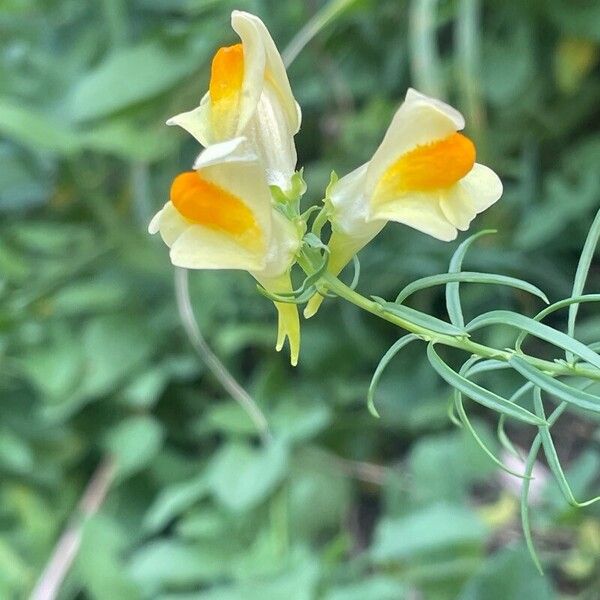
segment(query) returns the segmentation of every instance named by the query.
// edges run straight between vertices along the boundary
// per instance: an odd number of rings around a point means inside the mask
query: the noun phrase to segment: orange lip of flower
[[[180,173],[174,180],[171,187],[170,197],[171,201],[179,213],[191,223],[202,225],[206,227],[229,235],[237,242],[252,251],[257,252],[264,250],[264,239],[260,228],[252,212],[242,200],[221,187],[205,179],[195,171]]]
[[[209,93],[211,102],[212,122],[214,133],[217,139],[226,139],[234,135],[237,125],[241,92],[244,76],[244,53],[242,43],[231,46],[223,47],[216,52],[212,62],[211,77],[209,87]]]
[[[426,192],[449,188],[465,176],[472,169],[475,162],[476,152],[473,142],[465,136],[459,133],[455,133],[446,138],[429,144],[419,146],[404,154],[386,170],[379,183],[382,200],[409,192]]]
[[[244,53],[242,44],[239,43],[234,45],[220,48],[215,54],[212,62],[211,73],[211,77],[209,87],[210,96],[213,103],[221,100],[239,92],[242,85],[244,73]]]

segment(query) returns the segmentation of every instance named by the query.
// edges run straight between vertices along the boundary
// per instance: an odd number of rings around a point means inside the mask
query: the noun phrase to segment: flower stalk
[[[321,293],[331,292],[361,309],[393,324],[417,336],[424,341],[440,344],[462,350],[470,354],[486,359],[492,359],[508,363],[517,351],[501,350],[471,340],[467,335],[452,335],[440,333],[394,314],[387,310],[379,303],[363,296],[329,273],[324,273],[319,284]],[[554,377],[565,376],[583,377],[595,380],[600,380],[600,369],[573,363],[557,362],[542,359],[519,352],[519,356],[538,369]]]

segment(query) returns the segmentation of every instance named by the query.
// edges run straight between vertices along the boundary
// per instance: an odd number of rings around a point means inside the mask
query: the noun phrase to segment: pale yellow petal
[[[484,211],[496,202],[502,196],[503,190],[503,185],[498,175],[490,168],[480,164],[476,163],[473,168],[458,184],[470,198],[473,205],[477,213]]]
[[[274,302],[278,313],[278,333],[277,337],[276,350],[280,351],[283,347],[286,338],[288,339],[290,351],[290,361],[293,366],[297,366],[300,348],[300,326],[297,305],[290,303]],[[289,273],[285,272],[277,277],[267,278],[255,273],[252,274],[262,286],[268,291],[272,293],[290,293],[293,289]]]
[[[251,251],[239,244],[230,236],[222,232],[200,225],[191,225],[176,239],[171,248],[170,255],[171,261],[174,265],[190,269],[235,269],[252,271],[264,268],[264,256]]]
[[[233,11],[231,20],[233,29],[238,33],[244,45],[245,57],[249,52],[249,60],[254,60],[254,55],[259,53],[254,49],[261,46],[265,59],[265,77],[275,89],[285,112],[291,134],[296,134],[300,127],[301,114],[292,92],[287,73],[280,54],[267,28],[259,18],[251,14],[241,11]],[[252,65],[252,73],[256,71]]]
[[[259,19],[250,14],[238,11],[233,11],[231,21],[233,29],[239,36],[243,45],[244,61],[244,72],[237,132],[241,134],[254,114],[264,87],[267,58],[263,39],[256,22],[261,23]]]
[[[457,184],[451,188],[445,191],[440,200],[440,208],[450,224],[459,230],[464,231],[468,229],[470,224],[477,214],[470,198],[465,192],[463,188]]]
[[[354,238],[359,246],[361,248],[377,235],[385,225],[385,222],[372,217],[369,204],[364,189],[369,163],[365,163],[335,183],[329,194],[329,198],[333,211],[330,219],[334,233],[342,234],[339,239]]]
[[[200,144],[206,147],[215,141],[212,134],[210,118],[210,109],[209,94],[207,93],[202,99],[200,105],[195,109],[176,115],[168,120],[166,124],[170,126],[176,125],[182,128],[195,138]]]
[[[291,183],[291,178],[295,170],[297,158],[293,134],[290,130],[283,107],[276,92],[271,83],[267,81],[264,87],[255,112],[244,130],[245,135],[262,160],[265,168],[269,184],[276,185],[284,190],[289,190]]]
[[[373,218],[389,220],[404,224],[443,241],[450,241],[456,238],[457,234],[456,228],[448,219],[442,210],[440,205],[446,191],[438,192],[413,192],[377,206],[373,213]]]
[[[502,194],[502,184],[498,176],[491,169],[477,163],[468,175],[445,192],[440,202],[440,206],[447,219],[459,230],[466,231],[474,218],[498,200]]]
[[[299,249],[301,244],[301,233],[296,226],[276,210],[272,209],[271,220],[271,235],[265,259],[265,266],[261,274],[264,277],[271,278],[276,277],[288,271],[295,260],[295,256]]]
[[[181,216],[169,200],[164,206],[154,217],[151,222],[148,229],[150,234],[154,234],[159,232],[164,242],[170,247],[190,226],[189,222]]]

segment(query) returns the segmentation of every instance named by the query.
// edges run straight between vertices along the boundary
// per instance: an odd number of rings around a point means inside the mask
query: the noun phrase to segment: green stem
[[[331,274],[325,273],[321,280],[323,287],[360,308],[400,327],[409,332],[414,334],[427,341],[433,341],[437,343],[456,348],[477,356],[508,362],[514,353],[510,351],[496,349],[473,341],[468,337],[442,334],[411,322],[388,312],[378,303],[368,299],[353,290]],[[574,376],[585,377],[589,379],[600,380],[600,370],[579,365],[563,364],[536,358],[525,354],[519,354],[533,366],[553,376]]]

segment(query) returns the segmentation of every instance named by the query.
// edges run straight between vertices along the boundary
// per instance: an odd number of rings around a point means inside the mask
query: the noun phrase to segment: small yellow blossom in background
[[[441,240],[448,241],[455,239],[459,230],[465,231],[477,214],[485,210],[500,198],[503,189],[500,179],[491,169],[475,162],[476,150],[470,139],[459,133],[466,126],[463,116],[449,105],[409,88],[405,100],[396,113],[382,142],[370,161],[344,177],[330,188],[327,200],[331,210],[332,236],[329,243],[330,253],[329,271],[337,275],[354,255],[380,232],[388,221],[402,223]],[[324,298],[317,295],[309,302],[304,313],[307,318],[315,314]]]
[[[582,83],[586,77],[594,68],[598,63],[600,59],[600,49],[597,42],[590,40],[566,37],[561,39],[556,48],[554,58],[554,72],[558,88],[564,92],[570,94],[575,92],[581,87]]]

